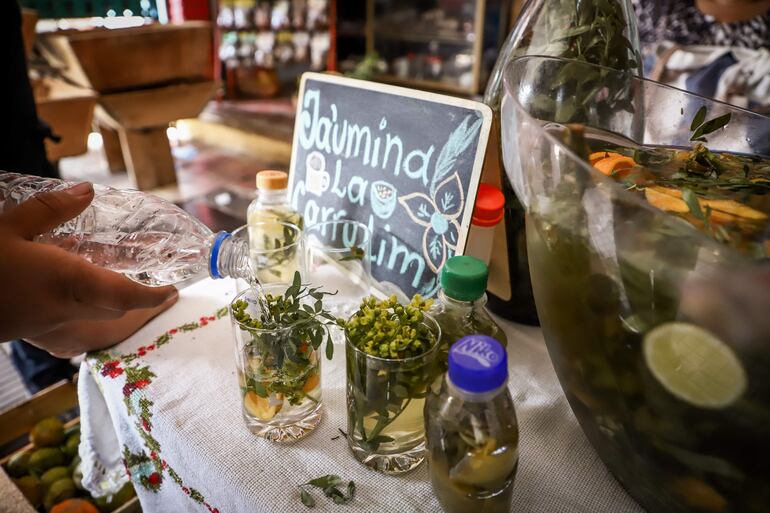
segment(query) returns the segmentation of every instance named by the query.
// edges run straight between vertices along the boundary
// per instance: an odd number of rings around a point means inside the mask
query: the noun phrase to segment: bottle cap
[[[504,213],[505,198],[501,190],[491,185],[482,183],[479,186],[472,218],[472,224],[477,226],[488,227],[494,226],[502,220]]]
[[[451,346],[448,359],[448,376],[452,384],[463,391],[474,393],[482,393],[494,390],[506,383],[508,377],[506,352],[502,345],[494,338],[483,335],[471,335],[462,338]]]
[[[454,256],[446,261],[441,270],[440,279],[440,284],[446,295],[451,298],[460,301],[473,301],[478,299],[484,294],[487,287],[488,273],[487,265],[483,261],[471,256]]]
[[[264,170],[256,174],[256,185],[258,190],[280,190],[287,189],[288,185],[288,175],[286,172],[274,170]]]

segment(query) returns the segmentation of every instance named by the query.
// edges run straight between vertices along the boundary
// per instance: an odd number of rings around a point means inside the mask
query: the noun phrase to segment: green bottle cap
[[[488,277],[488,268],[486,264],[477,258],[469,256],[454,256],[446,261],[441,270],[440,279],[441,286],[447,296],[458,301],[473,301],[478,299],[485,293]]]

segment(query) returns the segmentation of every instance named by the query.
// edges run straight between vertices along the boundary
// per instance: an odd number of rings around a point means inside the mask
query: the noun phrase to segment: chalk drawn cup
[[[372,183],[370,190],[371,207],[375,215],[384,220],[391,217],[397,205],[397,189],[391,184],[387,182],[379,180]]]
[[[305,229],[302,238],[302,269],[303,277],[314,286],[319,286],[329,292],[337,291],[337,295],[325,297],[324,302],[334,315],[344,317],[355,310],[363,297],[370,295],[371,285],[371,233],[365,224],[350,220],[339,220],[315,224]]]
[[[307,192],[320,196],[329,188],[331,178],[329,173],[325,169],[325,160],[324,155],[317,151],[310,152],[306,159],[306,169],[305,188]]]

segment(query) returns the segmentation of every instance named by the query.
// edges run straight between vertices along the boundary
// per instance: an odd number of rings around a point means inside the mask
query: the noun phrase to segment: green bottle
[[[440,272],[440,288],[437,300],[430,312],[441,328],[441,345],[439,349],[438,364],[442,373],[446,371],[449,347],[455,342],[468,335],[477,334],[487,335],[497,340],[505,349],[507,345],[507,338],[502,328],[494,321],[485,308],[487,300],[486,292],[488,276],[488,268],[484,262],[472,256],[454,256],[446,261]]]

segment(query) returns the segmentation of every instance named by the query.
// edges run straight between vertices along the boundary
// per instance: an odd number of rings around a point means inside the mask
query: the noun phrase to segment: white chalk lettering
[[[435,148],[432,145],[427,152],[416,149],[409,153],[404,161],[403,168],[405,172],[410,178],[421,179],[423,185],[428,185],[428,179],[427,172],[431,157],[431,156]],[[417,169],[411,169],[411,163],[412,159],[419,159],[422,161]]]

